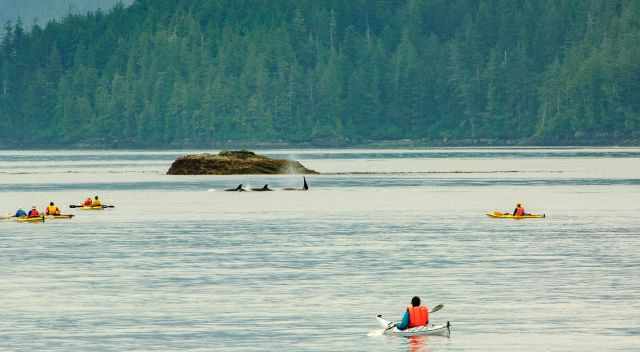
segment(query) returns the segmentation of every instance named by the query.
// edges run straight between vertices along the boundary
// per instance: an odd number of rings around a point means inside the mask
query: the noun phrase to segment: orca
[[[229,189],[225,189],[225,191],[232,192],[242,192],[247,191],[243,188],[243,184],[239,184],[236,188]]]
[[[261,188],[251,188],[251,191],[274,191],[268,187],[268,184],[266,184]]]
[[[301,189],[295,188],[285,188],[282,190],[289,191],[308,191],[309,189],[308,182],[307,184],[306,177],[303,176],[303,186]]]

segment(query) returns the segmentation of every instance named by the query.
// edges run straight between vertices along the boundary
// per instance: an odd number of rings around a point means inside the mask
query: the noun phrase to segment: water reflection
[[[433,351],[428,347],[429,336],[412,336],[407,338],[408,340],[408,351],[413,352],[429,352]]]

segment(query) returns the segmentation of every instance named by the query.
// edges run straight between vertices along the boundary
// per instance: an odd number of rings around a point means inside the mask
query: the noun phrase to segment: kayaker
[[[49,206],[46,209],[46,214],[49,215],[60,215],[61,213],[60,209],[53,203],[55,202],[50,202]]]
[[[102,204],[98,196],[96,195],[94,198],[94,199],[91,204],[92,207],[98,207],[102,206]]]
[[[37,206],[33,206],[31,210],[29,212],[27,217],[32,218],[36,218],[41,216],[39,212],[36,207]]]
[[[93,201],[92,201],[91,197],[87,197],[84,201],[82,205],[85,206],[91,206]]]
[[[526,215],[525,210],[520,203],[518,203],[515,208],[512,215],[515,216],[522,216]]]
[[[14,217],[19,218],[26,217],[28,215],[26,211],[22,209],[18,209],[15,214]]]
[[[427,306],[422,306],[420,298],[418,296],[414,296],[411,301],[411,305],[407,307],[401,322],[396,325],[398,330],[404,330],[410,328],[428,325],[429,321],[429,310]]]

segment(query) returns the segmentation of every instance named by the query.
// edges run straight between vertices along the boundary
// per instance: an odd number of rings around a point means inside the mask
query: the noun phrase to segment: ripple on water
[[[117,204],[115,209],[100,213],[80,213],[71,221],[40,224],[0,223],[0,311],[0,349],[31,351],[211,351],[253,351],[276,350],[317,351],[353,350],[386,351],[426,350],[437,351],[542,351],[587,350],[632,351],[637,349],[640,310],[639,237],[640,231],[638,177],[633,175],[637,150],[570,151],[485,151],[395,152],[368,151],[362,160],[349,151],[338,155],[331,151],[291,151],[309,160],[310,167],[342,172],[345,165],[371,165],[373,175],[330,175],[311,178],[312,191],[234,194],[206,191],[240,183],[268,183],[277,188],[297,185],[300,177],[168,177],[157,166],[179,153],[90,153],[90,163],[101,166],[81,184],[76,173],[60,177],[61,183],[49,183],[33,175],[0,174],[3,212],[18,206],[47,203],[53,197],[59,204],[70,204],[95,191]],[[452,338],[407,339],[380,335],[374,318],[377,313],[398,320],[412,295],[420,294],[430,306],[443,302],[445,309],[432,315],[433,322],[452,321]],[[547,213],[547,219],[531,221],[501,221],[483,216],[488,210],[507,209],[522,199],[530,210]],[[516,173],[433,174],[433,170],[521,170]],[[85,154],[59,152],[73,168],[87,162]],[[138,171],[119,176],[108,172],[110,163],[123,163]],[[0,163],[26,162],[22,156],[0,152]],[[57,160],[26,154],[46,166]],[[405,174],[385,173],[399,167]]]

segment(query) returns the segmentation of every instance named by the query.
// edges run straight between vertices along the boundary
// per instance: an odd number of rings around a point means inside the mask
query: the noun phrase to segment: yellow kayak
[[[547,216],[544,214],[528,214],[521,216],[515,216],[511,214],[507,213],[503,213],[498,211],[495,211],[491,212],[486,214],[486,215],[493,218],[510,219],[535,219],[544,218]]]
[[[102,206],[81,206],[83,207],[78,207],[78,209],[83,210],[102,210],[105,208]]]
[[[43,222],[45,221],[45,217],[43,216],[39,216],[41,217],[21,217],[16,219],[17,222],[24,223],[32,223]]]
[[[76,215],[70,214],[62,214],[58,215],[48,215],[47,214],[46,219],[70,219],[74,217]]]

